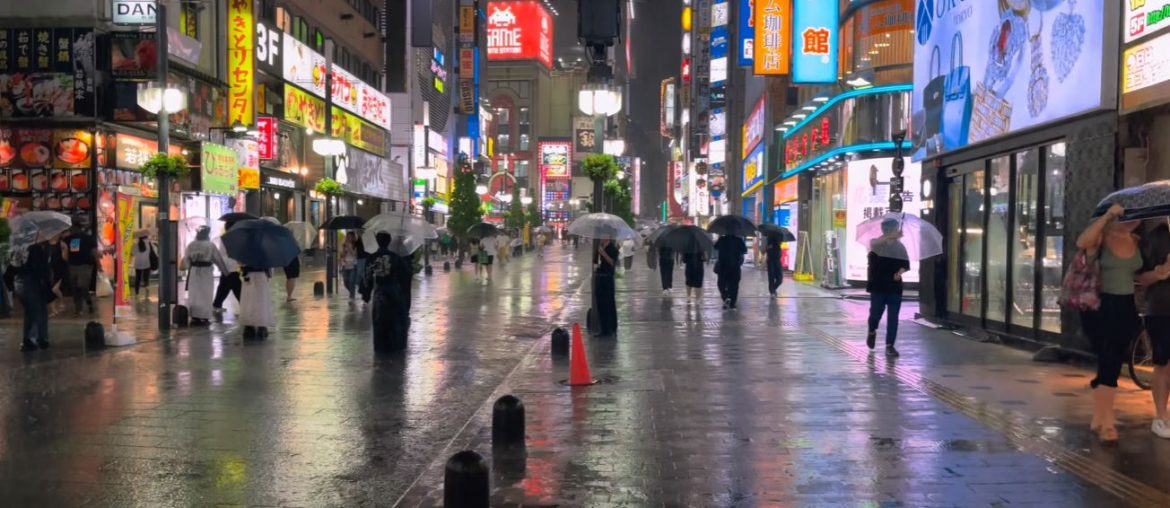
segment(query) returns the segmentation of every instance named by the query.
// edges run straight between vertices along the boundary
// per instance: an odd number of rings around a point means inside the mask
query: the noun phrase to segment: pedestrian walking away
[[[738,295],[742,274],[742,266],[747,250],[745,241],[740,237],[729,235],[722,235],[715,244],[717,257],[714,271],[717,275],[717,283],[724,309],[737,309]]]
[[[1098,260],[1100,272],[1100,303],[1098,309],[1082,312],[1082,324],[1097,357],[1097,372],[1090,384],[1093,390],[1093,414],[1091,428],[1102,442],[1116,442],[1118,438],[1114,410],[1118,378],[1132,341],[1139,335],[1141,326],[1134,296],[1136,274],[1144,264],[1135,231],[1140,221],[1119,222],[1124,210],[1120,205],[1113,205],[1105,214],[1094,220],[1078,238],[1077,245],[1089,259]]]
[[[496,236],[486,236],[480,240],[481,252],[482,250],[481,258],[483,267],[484,279],[485,284],[490,283],[492,278],[492,268],[497,248],[497,244],[498,240]],[[484,254],[486,254],[486,260],[482,260]]]
[[[48,306],[55,297],[52,293],[52,274],[50,264],[50,248],[47,243],[39,242],[10,253],[10,265],[14,273],[14,294],[23,307],[23,331],[21,351],[32,351],[49,348],[48,331]]]
[[[365,286],[372,295],[371,312],[373,347],[375,353],[397,352],[406,350],[410,323],[409,289],[412,282],[413,269],[408,259],[394,253],[389,249],[393,238],[388,232],[378,232],[375,236],[378,249],[369,259],[366,272],[363,276],[366,282]]]
[[[623,270],[628,271],[632,269],[634,256],[637,249],[637,245],[633,239],[626,239],[622,241],[620,249],[620,254],[622,258]]]
[[[71,284],[70,267],[67,254],[68,246],[64,235],[68,235],[68,231],[62,235],[52,238],[45,244],[50,257],[51,289],[55,300],[62,297],[67,293],[72,294]],[[55,304],[50,310],[50,314],[56,314]]]
[[[353,274],[354,285],[359,294],[363,294],[364,275],[366,266],[370,253],[366,251],[363,241],[360,234],[355,234],[354,248],[356,252],[356,262]],[[368,303],[368,299],[363,296],[363,302]]]
[[[772,238],[767,238],[767,246],[765,252],[765,262],[767,270],[768,284],[769,293],[773,297],[777,296],[777,290],[781,286],[783,279],[783,272],[781,262],[781,243],[778,239]]]
[[[243,326],[243,337],[248,338],[263,338],[268,336],[269,328],[274,326],[275,320],[269,284],[271,275],[270,270],[245,266],[241,266],[242,284],[240,302],[240,314],[238,318],[239,324]]]
[[[341,252],[339,258],[339,270],[342,275],[343,286],[347,289],[349,300],[353,300],[357,297],[358,285],[357,275],[358,273],[358,254],[357,235],[353,232],[347,232],[341,248]]]
[[[706,255],[698,252],[690,252],[683,255],[685,283],[687,287],[687,297],[701,297],[704,277],[704,266],[707,260]]]
[[[596,278],[595,288],[599,335],[603,337],[616,335],[618,325],[616,303],[615,270],[619,254],[619,249],[611,240],[601,239],[598,250],[598,263],[595,274]]]
[[[899,222],[893,219],[886,219],[881,225],[884,235],[872,241],[868,255],[868,267],[866,291],[870,294],[870,303],[867,338],[867,346],[872,350],[876,345],[876,333],[884,312],[886,316],[887,326],[885,342],[887,356],[895,357],[900,356],[895,346],[903,294],[903,286],[902,275],[910,269],[906,248],[901,241],[902,234]]]
[[[299,256],[297,256],[291,263],[283,268],[286,280],[285,284],[286,290],[286,302],[292,302],[296,300],[293,295],[295,290],[296,284],[300,274],[301,266]]]
[[[142,290],[146,289],[149,294],[150,273],[156,268],[157,262],[157,255],[154,246],[145,235],[140,236],[132,249],[132,261],[135,271],[135,277],[133,286],[133,290],[136,297],[140,296]]]
[[[660,273],[661,286],[664,293],[668,293],[673,288],[673,272],[675,257],[675,253],[669,249],[662,247],[657,248],[658,262],[658,266]]]
[[[1154,221],[1154,229],[1148,233],[1143,257],[1145,261],[1144,272],[1138,277],[1138,282],[1146,287],[1146,301],[1145,329],[1149,337],[1154,364],[1151,385],[1155,417],[1151,425],[1151,432],[1161,438],[1170,439],[1170,415],[1167,411],[1167,402],[1170,397],[1170,328],[1170,279],[1170,247],[1170,228],[1164,219]]]
[[[223,274],[227,274],[227,266],[218,248],[210,240],[210,228],[203,226],[197,229],[195,239],[187,245],[184,257],[180,264],[180,269],[187,271],[186,283],[188,311],[193,325],[208,325],[213,316],[214,284],[214,273],[217,268]]]
[[[219,252],[226,270],[221,271],[220,278],[212,305],[215,312],[222,312],[224,302],[229,294],[234,296],[239,303],[242,282],[240,276],[238,263],[228,255],[221,238],[216,238],[213,243]],[[230,230],[235,224],[235,222],[227,222],[225,225],[225,232]]]
[[[95,273],[97,269],[97,261],[100,257],[96,241],[92,235],[87,234],[82,230],[75,228],[64,241],[69,272],[69,278],[68,287],[73,297],[74,311],[74,316],[80,315],[84,301],[92,316],[96,310],[92,292],[95,281]]]

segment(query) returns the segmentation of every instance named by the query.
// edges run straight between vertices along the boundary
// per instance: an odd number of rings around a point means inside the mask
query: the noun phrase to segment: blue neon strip
[[[913,84],[900,84],[855,90],[843,93],[833,97],[803,120],[787,130],[782,137],[782,139],[787,139],[798,131],[807,124],[818,118],[822,114],[826,112],[830,107],[843,100],[855,97],[884,93],[899,92],[907,92],[913,90]]]
[[[810,168],[832,157],[849,152],[858,152],[878,150],[893,150],[897,147],[894,142],[882,142],[878,143],[862,144],[836,148],[803,164],[792,170],[785,172],[768,183],[771,184],[797,174]],[[913,147],[912,143],[908,141],[903,141],[903,149],[910,151]]]

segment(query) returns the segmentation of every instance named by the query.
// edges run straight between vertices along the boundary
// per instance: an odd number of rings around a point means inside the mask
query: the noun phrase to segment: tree
[[[461,157],[458,168],[458,172],[454,180],[454,185],[449,206],[451,214],[448,224],[450,232],[462,243],[467,240],[467,229],[482,221],[482,203],[476,191],[476,177],[468,160]]]
[[[526,217],[521,198],[520,189],[519,185],[513,186],[512,198],[505,216],[505,226],[509,228],[521,228],[525,225]]]
[[[531,228],[537,228],[543,224],[543,218],[541,212],[535,201],[528,206],[527,223]]]
[[[634,220],[632,208],[632,196],[630,186],[628,179],[615,179],[607,180],[603,186],[604,190],[605,199],[608,204],[607,209],[611,214],[616,215],[624,220],[633,228]]]
[[[594,204],[602,205],[602,209],[609,209],[604,206],[605,202],[601,197],[603,194],[603,184],[614,177],[620,169],[612,156],[603,154],[594,154],[586,157],[582,162],[582,168],[584,172],[594,183],[594,193],[593,200]],[[599,211],[595,206],[592,211],[596,212]]]

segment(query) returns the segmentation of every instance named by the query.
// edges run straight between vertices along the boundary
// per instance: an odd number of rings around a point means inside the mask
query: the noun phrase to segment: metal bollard
[[[445,272],[449,272],[451,269],[451,263],[448,261],[444,261],[443,266],[444,273]]]
[[[313,293],[315,297],[323,297],[325,294],[325,285],[323,281],[318,281],[314,283],[313,289]]]
[[[427,264],[424,268],[424,271],[425,275],[429,275],[428,276],[433,274],[433,269],[432,265]]]
[[[489,468],[482,456],[473,451],[465,450],[455,454],[446,462],[444,478],[444,507],[449,508],[489,508],[490,489],[489,482]]]
[[[525,409],[523,403],[513,395],[506,395],[499,398],[493,406],[492,419],[492,443],[494,447],[522,445],[525,439]]]
[[[551,339],[551,353],[555,356],[566,356],[569,354],[570,344],[570,334],[563,328],[558,327],[552,332]]]

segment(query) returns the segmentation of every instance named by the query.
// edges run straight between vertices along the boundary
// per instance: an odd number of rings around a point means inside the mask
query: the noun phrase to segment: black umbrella
[[[771,224],[761,224],[757,229],[765,238],[777,240],[781,242],[791,242],[796,241],[795,235],[789,230],[787,228]]]
[[[218,220],[225,222],[232,223],[245,220],[253,220],[261,218],[248,213],[242,212],[230,212],[220,217]]]
[[[655,242],[655,246],[669,249],[682,254],[709,253],[713,251],[714,245],[710,233],[697,226],[689,225],[682,225],[662,234]]]
[[[468,235],[472,238],[482,238],[500,235],[499,228],[494,224],[483,222],[481,222],[470,227],[467,231]]]
[[[717,218],[710,222],[707,227],[708,232],[721,235],[728,235],[741,237],[752,236],[756,231],[756,226],[749,220],[741,216],[733,215],[725,215]]]
[[[665,234],[679,228],[680,226],[676,224],[669,224],[660,227],[656,229],[648,236],[646,241],[651,244],[655,244],[660,237]]]
[[[1093,217],[1098,217],[1105,214],[1112,205],[1116,204],[1121,206],[1126,210],[1120,220],[1125,221],[1165,217],[1170,216],[1170,180],[1162,180],[1127,188],[1111,193],[1101,201],[1094,212]]]
[[[238,223],[221,237],[227,256],[246,266],[263,269],[285,267],[298,255],[301,249],[296,239],[290,230],[276,223],[265,220],[246,220]]]
[[[350,215],[342,215],[333,217],[320,227],[321,229],[337,231],[338,230],[357,230],[362,228],[365,221],[358,216]]]

